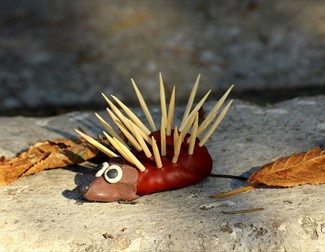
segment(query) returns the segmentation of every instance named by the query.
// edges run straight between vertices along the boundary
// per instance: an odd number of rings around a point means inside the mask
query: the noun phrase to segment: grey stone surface
[[[325,232],[324,201],[325,185],[307,185],[291,188],[281,188],[263,187],[235,196],[220,200],[210,199],[209,195],[242,187],[246,183],[227,179],[209,177],[200,184],[179,190],[158,193],[141,197],[136,204],[102,203],[90,203],[82,201],[74,189],[78,183],[93,177],[92,164],[87,163],[70,169],[56,169],[25,177],[10,185],[0,187],[0,251],[163,251],[323,251],[325,246]],[[280,156],[307,150],[315,146],[325,143],[325,96],[308,98],[299,98],[266,107],[261,107],[237,100],[218,130],[207,144],[214,161],[213,173],[247,175],[256,167],[271,161]],[[74,128],[80,126],[94,134],[100,131],[92,112],[75,112],[59,116],[46,118],[0,117],[0,155],[11,156],[36,141],[71,136]],[[237,215],[225,215],[221,211],[245,209],[264,206],[264,211]],[[175,119],[179,119],[182,109],[178,108]],[[152,109],[157,119],[159,110]],[[213,103],[209,102],[206,107],[211,107]]]
[[[237,83],[236,91],[292,88],[290,89],[317,87],[324,93],[324,37],[325,32],[323,23],[325,6],[325,1],[260,1],[256,0],[238,1],[73,1],[2,1],[0,15],[0,112],[15,108],[26,109],[59,106],[96,106],[104,104],[97,94],[101,92],[116,94],[131,102],[136,102],[133,93],[124,91],[130,86],[130,77],[135,78],[141,89],[152,102],[157,102],[158,95],[155,91],[159,70],[164,74],[167,88],[177,85],[179,94],[186,96],[198,73],[202,73],[202,84],[208,89],[224,89],[232,83]]]

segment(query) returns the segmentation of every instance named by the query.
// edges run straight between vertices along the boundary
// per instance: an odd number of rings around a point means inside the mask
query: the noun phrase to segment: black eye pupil
[[[117,169],[112,169],[108,170],[106,174],[107,176],[108,177],[112,179],[117,177],[118,176],[118,172]]]

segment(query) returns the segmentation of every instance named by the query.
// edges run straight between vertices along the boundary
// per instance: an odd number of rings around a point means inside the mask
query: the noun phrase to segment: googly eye
[[[121,180],[122,176],[123,176],[123,172],[121,168],[117,165],[111,165],[110,167],[105,170],[104,175],[105,180],[110,183],[116,183]]]
[[[98,177],[102,176],[105,171],[109,166],[110,165],[106,162],[102,163],[99,167],[99,171],[94,175],[97,177]]]

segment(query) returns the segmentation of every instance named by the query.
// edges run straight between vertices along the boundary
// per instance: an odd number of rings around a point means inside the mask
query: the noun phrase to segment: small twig
[[[250,190],[262,184],[258,182],[257,182],[253,184],[245,187],[228,192],[224,193],[217,194],[209,196],[211,198],[217,199],[222,198],[228,197],[234,195]]]
[[[230,215],[239,214],[248,213],[260,211],[264,210],[264,208],[260,207],[262,208],[257,208],[245,209],[241,210],[229,211],[222,211],[222,213],[227,214],[232,214]]]

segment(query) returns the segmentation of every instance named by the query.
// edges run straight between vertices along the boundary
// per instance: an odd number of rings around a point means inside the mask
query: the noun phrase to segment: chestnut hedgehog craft
[[[77,130],[76,131],[90,143],[109,157],[108,162],[103,163],[100,170],[96,174],[96,178],[88,185],[79,185],[79,191],[85,199],[92,201],[100,201],[107,202],[123,200],[132,201],[140,196],[161,191],[182,188],[195,184],[201,181],[211,173],[213,161],[207,149],[204,145],[211,135],[216,129],[224,117],[232,103],[231,99],[214,122],[215,117],[225,101],[233,86],[232,85],[215,105],[199,126],[199,111],[210,94],[211,90],[192,108],[200,78],[200,74],[193,87],[180,125],[173,128],[173,122],[175,103],[175,87],[173,88],[167,110],[163,80],[160,73],[160,88],[161,122],[158,131],[146,104],[135,82],[131,79],[133,86],[141,107],[150,126],[151,131],[144,124],[127,106],[114,96],[112,97],[121,109],[121,111],[109,98],[102,94],[110,107],[107,111],[113,121],[125,136],[130,145],[121,138],[109,123],[96,113],[96,115],[105,128],[104,135],[119,154],[115,153],[89,136]]]

